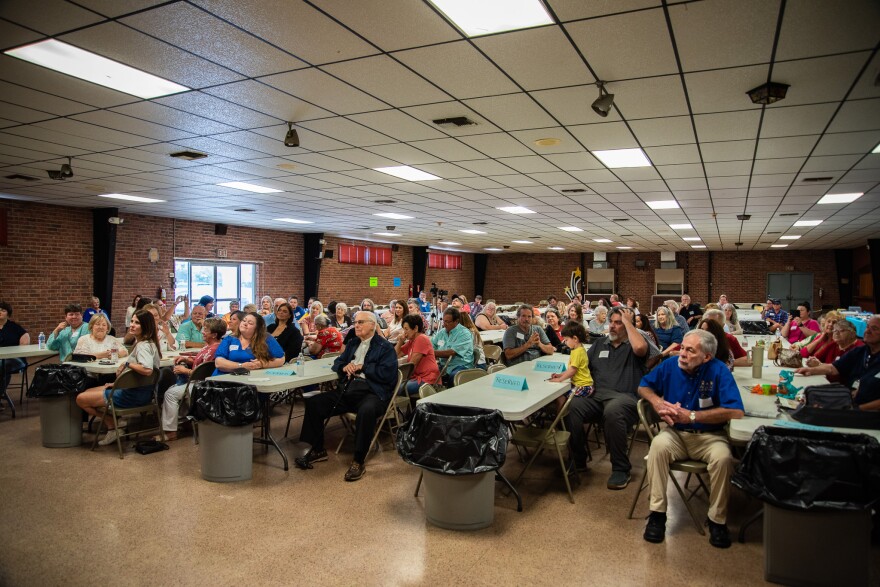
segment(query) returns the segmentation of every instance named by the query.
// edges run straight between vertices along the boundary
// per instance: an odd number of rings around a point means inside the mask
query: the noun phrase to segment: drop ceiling
[[[119,203],[121,214],[138,213],[479,252],[490,246],[521,252],[616,250],[691,250],[684,237],[700,237],[709,250],[762,250],[781,242],[793,249],[853,248],[880,236],[880,154],[871,153],[880,143],[880,5],[873,0],[839,2],[760,0],[674,2],[545,0],[555,25],[468,39],[423,0],[195,0],[188,2],[84,0],[8,0],[0,5],[0,40],[4,50],[51,37],[192,88],[188,92],[145,101],[0,54],[0,197],[68,206],[105,207],[108,201],[97,194],[120,193],[167,200],[158,204]],[[607,169],[592,151],[641,147],[653,163],[652,167]],[[770,80],[790,85],[786,100],[767,106],[752,104],[745,92]],[[442,179],[410,183],[372,169],[407,164]],[[616,98],[606,119],[590,110],[599,78]],[[215,185],[236,180],[278,189],[281,193],[255,194]],[[824,193],[865,193],[851,204],[817,205]],[[51,181],[45,171],[59,168],[72,155],[74,178]],[[438,127],[432,120],[462,116],[477,122],[474,126]],[[283,146],[288,120],[296,123],[301,147]],[[183,149],[203,152],[209,157],[189,162],[168,156]],[[644,202],[675,199],[681,209],[653,210]],[[497,208],[522,205],[536,213],[516,216]],[[312,225],[290,225],[274,220],[285,216],[309,220]],[[414,217],[389,221],[372,215],[385,211]],[[824,220],[816,227],[792,228],[795,220]],[[393,225],[400,238],[374,236]],[[16,174],[39,178],[33,182],[4,179]],[[537,146],[541,138],[560,139],[557,145]],[[669,224],[691,224],[692,230],[673,230]],[[563,232],[561,226],[578,226],[583,232]],[[477,227],[486,234],[461,233]]]

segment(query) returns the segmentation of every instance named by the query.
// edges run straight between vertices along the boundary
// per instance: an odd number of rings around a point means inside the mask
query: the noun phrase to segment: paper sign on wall
[[[370,277],[369,280],[369,287],[378,287],[378,277]]]
[[[524,391],[528,390],[528,385],[525,376],[508,375],[499,373],[495,373],[492,386],[496,388],[518,391]]]
[[[545,361],[539,360],[535,362],[534,370],[537,371],[553,373],[561,373],[566,370],[566,365],[563,363],[555,361]]]
[[[396,287],[401,287],[401,279],[402,278],[396,277],[394,278],[393,279],[393,286]]]

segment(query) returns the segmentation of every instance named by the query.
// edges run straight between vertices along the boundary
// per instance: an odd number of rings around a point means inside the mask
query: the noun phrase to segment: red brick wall
[[[245,227],[229,226],[226,235],[214,235],[215,224],[148,216],[126,214],[124,223],[117,232],[117,250],[114,283],[113,323],[123,324],[126,309],[136,294],[155,296],[159,288],[166,288],[169,299],[172,295],[170,272],[174,272],[174,258],[179,258],[242,262],[257,261],[257,303],[261,296],[286,297],[292,294],[303,295],[303,234]],[[160,256],[158,263],[150,263],[147,256],[150,248],[157,248]],[[227,257],[219,260],[216,253],[219,248],[227,249]]]
[[[462,270],[456,270],[427,268],[425,289],[429,290],[432,282],[436,282],[438,289],[443,289],[448,291],[450,295],[457,293],[466,297],[469,302],[474,300],[474,295],[481,292],[474,292],[474,259],[473,254],[465,253],[459,253],[462,257]]]
[[[412,279],[412,247],[400,246],[398,251],[392,253],[392,266],[372,266],[340,263],[338,245],[342,243],[346,244],[388,246],[392,245],[345,239],[327,236],[324,248],[334,251],[334,259],[323,259],[321,263],[318,297],[325,305],[332,301],[342,301],[350,306],[360,304],[363,298],[369,297],[377,304],[386,306],[391,299],[404,299],[409,297],[409,289]],[[378,287],[369,287],[370,277],[378,277]],[[401,287],[394,287],[393,281],[395,277],[400,278]]]
[[[492,298],[500,303],[507,304],[519,301],[534,303],[553,295],[560,299],[565,299],[565,288],[570,285],[571,272],[580,267],[581,257],[580,253],[534,254],[516,253],[514,254],[490,254],[487,263],[485,289],[482,293],[484,300]]]
[[[0,247],[0,298],[10,303],[13,308],[13,319],[29,331],[34,345],[41,330],[48,336],[57,324],[64,318],[63,305],[73,302],[86,306],[92,294],[93,278],[93,229],[91,209],[67,208],[9,200],[0,200],[0,206],[7,211],[9,245]]]

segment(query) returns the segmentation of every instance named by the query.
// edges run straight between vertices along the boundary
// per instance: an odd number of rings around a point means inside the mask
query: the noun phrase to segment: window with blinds
[[[441,253],[437,253],[429,252],[428,267],[431,268],[440,269],[461,270],[462,268],[462,256],[458,255]]]
[[[380,266],[388,266],[392,265],[392,249],[389,247],[365,246],[361,245],[340,244],[338,250],[338,262],[346,264],[354,264]]]

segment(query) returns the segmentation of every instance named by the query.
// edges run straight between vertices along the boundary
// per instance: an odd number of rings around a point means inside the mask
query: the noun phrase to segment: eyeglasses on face
[[[359,325],[366,324],[372,322],[369,320],[357,320],[356,319],[355,324]]]

